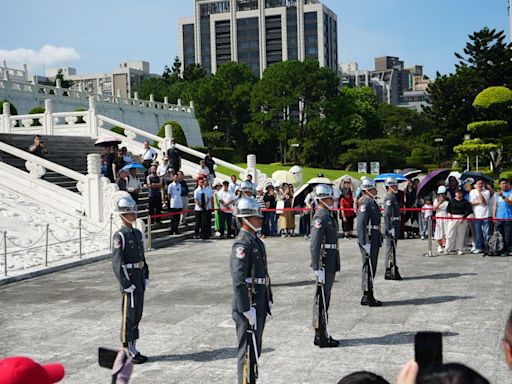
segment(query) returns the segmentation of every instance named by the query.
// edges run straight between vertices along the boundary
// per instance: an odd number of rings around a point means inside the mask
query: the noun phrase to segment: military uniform
[[[146,280],[149,279],[149,270],[145,261],[143,240],[142,233],[137,229],[123,225],[119,231],[114,234],[113,238],[112,261],[113,268],[115,275],[119,282],[121,291],[123,295],[122,300],[122,314],[121,341],[126,348],[129,342],[133,342],[139,338],[139,332],[138,325],[141,319],[143,311],[144,293]],[[135,290],[131,293],[123,291],[128,288],[134,284]]]
[[[271,313],[272,292],[267,267],[267,260],[265,246],[255,233],[241,229],[233,245],[230,260],[230,266],[233,283],[234,295],[232,307],[232,317],[235,322],[238,341],[238,382],[242,384],[244,359],[247,346],[247,339],[246,334],[248,323],[243,313],[249,311],[251,307],[251,302],[249,294],[252,284],[254,288],[252,295],[252,305],[256,310],[256,324],[255,337],[259,356],[262,350],[262,336],[265,325],[266,316]]]
[[[400,210],[400,206],[396,194],[389,191],[386,195],[384,201],[384,220],[385,252],[385,257],[386,279],[397,279],[399,275],[398,272],[398,268],[396,262],[396,244],[400,234],[401,221]],[[394,267],[395,274],[391,271]],[[394,229],[394,235],[392,233]]]
[[[362,267],[362,289],[364,293],[363,299],[361,302],[362,305],[368,305],[364,302],[365,296],[367,301],[373,299],[373,280],[372,276],[375,276],[377,265],[379,249],[382,244],[382,235],[380,230],[381,214],[380,209],[374,198],[365,195],[360,199],[359,212],[357,218],[357,227],[358,241],[362,257],[363,266]],[[363,246],[370,243],[370,251],[369,256]],[[371,275],[369,266],[371,260]]]
[[[325,314],[327,314],[329,308],[331,292],[335,277],[336,272],[340,270],[340,256],[338,248],[338,222],[331,212],[323,207],[316,210],[311,227],[311,242],[310,246],[311,258],[311,266],[315,272],[323,268],[325,271],[325,282],[323,285],[325,297]],[[314,317],[314,325],[316,333],[315,338],[315,345],[321,344],[329,339],[327,332],[327,321],[322,314],[323,308],[319,307],[321,321],[316,322],[316,305],[317,295],[315,295],[315,301],[313,317]]]

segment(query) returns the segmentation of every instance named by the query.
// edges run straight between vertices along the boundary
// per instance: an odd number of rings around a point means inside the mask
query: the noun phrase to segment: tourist
[[[433,218],[433,209],[434,207],[432,201],[432,197],[428,195],[423,199],[422,211],[421,212],[420,218],[421,216],[420,225],[420,232],[421,240],[425,240],[428,235],[428,226],[429,218]]]
[[[447,191],[446,186],[442,185],[437,188],[437,196],[434,201],[433,208],[436,212],[435,232],[434,237],[438,244],[437,253],[443,253],[446,245],[446,238],[448,223],[445,218],[448,216],[447,211],[448,202],[447,195]]]
[[[452,175],[448,179],[447,191],[448,193],[448,198],[454,198],[456,190],[459,188],[459,182],[456,177]]]
[[[173,168],[175,172],[179,172],[181,165],[181,154],[180,150],[176,147],[176,143],[175,139],[171,139],[171,142],[170,147],[167,151],[167,155],[169,159],[171,168]]]
[[[237,179],[236,175],[231,175],[231,180],[229,184],[229,190],[234,196],[237,190],[240,186],[240,185],[241,184],[237,183]]]
[[[407,233],[407,238],[415,238],[415,236],[418,231],[419,226],[418,221],[418,213],[411,210],[416,207],[417,186],[413,180],[409,180],[406,187],[405,192],[405,208],[410,209],[405,212],[405,220],[404,229]]]
[[[512,255],[512,201],[511,197],[512,191],[510,188],[509,183],[507,179],[501,178],[499,182],[500,189],[496,192],[493,213],[493,217],[497,222],[494,228],[502,234],[504,240],[505,246],[503,253],[504,254]]]
[[[28,151],[33,155],[43,158],[45,158],[48,152],[46,146],[42,143],[40,135],[35,135],[33,142],[33,144],[29,147]]]
[[[115,177],[117,176],[113,173],[112,168],[113,170],[112,165],[116,157],[117,149],[117,145],[113,146],[109,145],[110,146],[106,146],[104,152],[103,152],[107,158],[107,176],[113,184],[114,181],[115,183]]]
[[[149,202],[148,203],[149,216],[161,214],[162,202],[161,187],[162,189],[163,179],[157,175],[157,167],[154,165],[149,168],[149,174],[146,179],[146,182],[149,188],[148,197]],[[155,219],[151,217],[151,224],[155,223],[161,223],[161,218],[159,217]]]
[[[465,220],[468,216],[472,214],[472,208],[468,201],[463,198],[463,192],[461,188],[459,188],[454,191],[455,197],[450,199],[446,210],[449,218],[447,226],[445,254],[457,250],[459,255],[463,255],[464,251],[465,243],[464,244],[467,227],[467,220]]]
[[[208,178],[209,180],[210,185],[213,185],[215,178],[216,177],[214,167],[215,169],[215,162],[212,157],[211,150],[208,150],[208,151],[204,159],[206,167],[208,168],[209,172]]]
[[[264,197],[265,206],[268,211],[263,212],[265,223],[263,227],[267,229],[266,236],[277,236],[277,228],[276,211],[275,213],[276,205],[276,199],[274,187],[272,184],[268,184],[266,190]]]
[[[359,371],[350,374],[342,378],[337,384],[389,384],[389,382],[382,377],[371,372],[363,371]],[[415,384],[413,381],[411,384]]]
[[[512,311],[511,311],[508,317],[508,319],[505,326],[505,330],[503,340],[503,345],[504,349],[505,359],[509,367],[512,369]]]
[[[279,199],[284,202],[284,208],[283,212],[279,217],[279,225],[281,237],[285,237],[294,236],[295,223],[295,216],[293,211],[291,210],[293,197],[293,185],[289,184],[285,184],[283,187],[283,191]]]
[[[171,225],[169,234],[171,235],[180,234],[178,229],[180,220],[180,216],[179,212],[183,211],[182,188],[179,175],[176,172],[173,176],[173,180],[168,187],[169,206],[169,210],[171,213]]]
[[[118,150],[115,155],[116,155],[114,160],[112,163],[112,172],[114,175],[118,175],[119,170],[121,170],[126,164],[126,162],[124,160],[123,155],[121,150]]]
[[[220,235],[223,239],[225,230],[227,227],[227,234],[228,238],[233,237],[232,229],[232,225],[233,211],[235,199],[229,188],[229,182],[225,180],[222,184],[222,189],[218,193],[217,197],[219,202],[219,213]]]
[[[184,178],[184,174],[181,170],[177,172],[179,178],[178,179],[180,183],[181,187],[181,197],[182,201],[183,211],[181,215],[180,224],[185,226],[189,226],[188,225],[186,221],[187,214],[186,210],[188,210],[189,202],[189,188],[187,183]]]
[[[164,156],[162,164],[158,165],[156,175],[162,178],[162,189],[161,187],[163,206],[167,206],[168,197],[167,194],[167,190],[168,186],[172,181],[172,177],[169,183],[166,182],[166,177],[167,173],[170,168],[169,161],[167,156]]]
[[[126,146],[123,146],[121,149],[121,150],[123,154],[123,158],[126,164],[133,163],[133,160],[130,154],[129,154]]]
[[[158,155],[156,151],[152,148],[149,145],[149,141],[145,140],[143,144],[143,148],[139,154],[140,159],[145,169],[146,169],[145,176],[147,176],[149,168],[150,168],[153,162],[157,159]]]
[[[104,153],[103,152],[100,156],[101,165],[99,166],[101,167],[100,170],[102,176],[107,177],[108,177],[108,158],[106,154]]]
[[[491,217],[491,213],[489,208],[489,204],[491,197],[490,191],[485,188],[483,180],[479,180],[475,182],[475,188],[471,190],[469,194],[470,202],[473,206],[474,216],[477,220],[473,222],[472,228],[473,230],[473,236],[476,249],[471,252],[477,254],[479,253],[483,253],[490,236],[489,227],[489,217]]]
[[[124,169],[120,169],[118,173],[118,176],[116,180],[116,184],[118,185],[120,191],[127,191],[127,184],[128,172]]]
[[[129,170],[128,179],[126,187],[126,189],[129,193],[135,202],[138,204],[138,198],[141,191],[142,187],[141,183],[137,176],[137,169],[135,168],[130,168]]]
[[[209,180],[210,171],[206,165],[206,164],[205,160],[200,160],[200,164],[199,162],[200,167],[197,174],[196,179],[196,181],[199,181],[199,179],[203,179],[206,178]]]
[[[222,183],[218,182],[213,184],[213,205],[214,224],[215,236],[217,237],[221,237],[220,230],[220,215],[219,208],[220,204],[219,203],[217,194],[222,188]]]
[[[209,188],[207,179],[204,178],[199,180],[198,186],[194,192],[194,199],[195,205],[194,209],[195,213],[195,226],[194,231],[196,239],[200,238],[206,240],[210,238],[211,234],[211,211],[213,204],[213,196],[210,188]]]
[[[342,221],[342,227],[344,234],[344,238],[351,238],[355,236],[353,236],[354,220],[356,216],[356,213],[354,209],[354,200],[352,196],[352,192],[350,188],[343,188],[344,195],[341,197],[340,204],[341,209],[340,214],[340,218]]]

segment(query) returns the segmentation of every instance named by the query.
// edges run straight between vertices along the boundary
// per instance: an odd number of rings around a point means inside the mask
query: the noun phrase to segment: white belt
[[[145,265],[145,263],[143,262],[138,262],[140,263],[136,263],[124,264],[124,266],[128,269],[143,269]]]
[[[337,249],[337,244],[324,244],[324,249]]]
[[[401,217],[391,217],[391,220],[394,221],[400,221],[401,219]]]
[[[249,277],[245,279],[245,281],[246,283],[251,284],[266,285],[267,283],[267,279],[265,278],[253,278]]]
[[[370,225],[369,224],[368,229],[373,230],[380,230],[380,225]]]

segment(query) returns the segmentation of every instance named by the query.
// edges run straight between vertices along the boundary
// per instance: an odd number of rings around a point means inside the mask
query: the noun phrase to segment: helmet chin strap
[[[243,222],[248,226],[256,233],[257,233],[261,232],[262,228],[260,227],[257,228],[251,224],[247,218],[242,218]]]
[[[324,207],[328,209],[328,210],[332,210],[334,207],[334,203],[333,205],[329,205],[326,203],[325,202],[323,199],[320,199],[320,201]]]

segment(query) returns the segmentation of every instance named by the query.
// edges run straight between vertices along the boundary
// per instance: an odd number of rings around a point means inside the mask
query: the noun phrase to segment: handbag
[[[285,203],[285,201],[283,200],[278,200],[276,204],[276,214],[280,215],[284,213]]]

